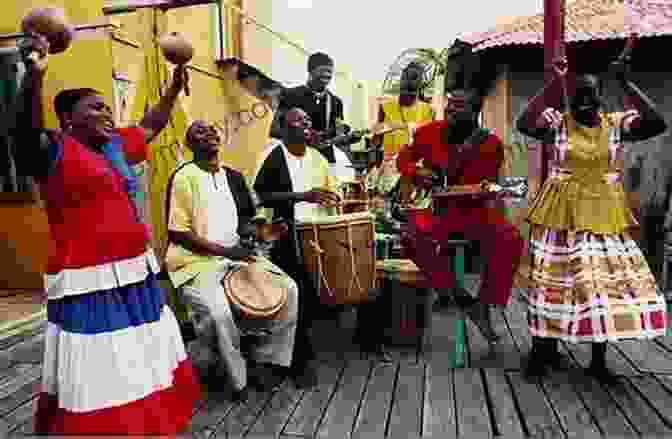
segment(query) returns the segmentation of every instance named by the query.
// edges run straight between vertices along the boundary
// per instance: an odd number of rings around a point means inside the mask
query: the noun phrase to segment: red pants
[[[431,286],[436,289],[448,289],[454,286],[454,275],[451,271],[451,257],[442,250],[437,252],[437,243],[440,247],[458,231],[467,241],[479,241],[481,253],[486,261],[486,267],[482,277],[481,288],[479,296],[481,303],[490,304],[506,305],[510,300],[514,277],[522,255],[524,244],[516,227],[510,223],[498,209],[490,208],[457,208],[448,215],[432,216],[430,210],[417,211],[417,215],[409,217],[409,235],[404,241],[404,251],[430,279]]]

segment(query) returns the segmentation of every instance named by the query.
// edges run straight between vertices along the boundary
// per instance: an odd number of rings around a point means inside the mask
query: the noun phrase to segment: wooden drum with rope
[[[296,225],[303,246],[304,262],[307,271],[315,277],[321,303],[325,305],[356,305],[369,301],[369,291],[375,287],[376,277],[375,233],[373,216],[367,212],[320,217]]]
[[[279,320],[287,317],[288,289],[276,279],[277,275],[271,272],[261,264],[256,263],[244,264],[229,271],[221,282],[230,305],[234,313],[244,320]]]

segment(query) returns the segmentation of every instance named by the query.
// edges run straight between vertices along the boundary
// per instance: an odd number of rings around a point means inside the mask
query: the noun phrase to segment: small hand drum
[[[273,275],[258,264],[245,264],[229,272],[221,281],[228,300],[235,311],[245,319],[254,320],[273,320],[285,317],[288,297],[288,291],[274,282]]]

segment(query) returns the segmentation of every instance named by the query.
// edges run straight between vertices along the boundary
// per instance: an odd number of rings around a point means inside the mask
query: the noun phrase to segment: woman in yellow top
[[[566,61],[563,57],[554,67],[556,78],[532,99],[516,124],[522,133],[554,145],[548,177],[529,209],[531,266],[528,294],[528,325],[534,343],[525,371],[528,377],[544,376],[550,368],[566,368],[567,362],[557,351],[557,342],[592,342],[592,360],[587,372],[601,381],[612,384],[614,377],[606,367],[606,343],[627,339],[646,339],[664,335],[666,327],[666,305],[642,253],[627,230],[638,224],[626,204],[622,180],[621,164],[623,153],[622,141],[642,141],[665,132],[666,124],[651,102],[627,77],[627,68],[623,62],[615,63],[618,79],[628,98],[630,109],[624,113],[602,113],[601,82],[597,77],[590,75],[577,76],[575,93],[564,114],[545,106],[545,93],[557,79],[563,87],[567,70]]]

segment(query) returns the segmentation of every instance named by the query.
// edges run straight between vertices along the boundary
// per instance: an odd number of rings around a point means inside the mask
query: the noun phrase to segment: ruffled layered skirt
[[[67,435],[172,435],[185,431],[192,417],[193,405],[200,397],[200,388],[190,362],[187,357],[175,317],[165,303],[165,297],[154,274],[150,272],[143,281],[114,289],[82,294],[49,301],[42,383],[42,392],[38,397],[36,417],[36,434]]]
[[[530,239],[531,267],[528,291],[528,324],[531,335],[559,339],[569,342],[610,342],[625,339],[648,339],[664,335],[666,331],[666,303],[658,288],[654,277],[639,247],[626,230],[619,233],[596,233],[589,231],[574,232],[565,230],[558,230],[536,224],[530,224]]]

